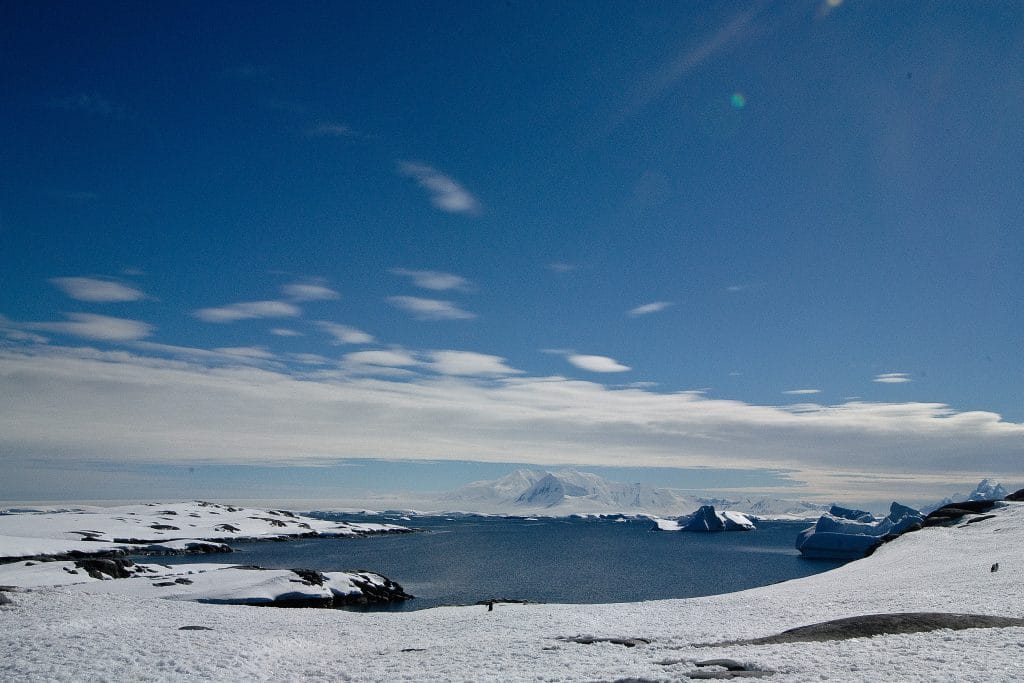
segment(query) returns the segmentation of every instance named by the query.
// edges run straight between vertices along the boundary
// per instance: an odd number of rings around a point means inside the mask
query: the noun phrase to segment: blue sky
[[[352,491],[338,464],[360,459],[370,473],[358,485],[378,491],[453,486],[514,464],[616,467],[648,481],[698,485],[832,498],[928,496],[989,474],[1016,483],[1024,450],[1024,300],[1024,192],[1024,14],[1018,4],[832,2],[796,3],[245,3],[154,4],[9,2],[0,7],[2,174],[0,180],[0,451],[7,474],[2,499],[123,497],[129,482],[158,482],[160,468],[210,467],[227,497],[246,468],[270,467],[312,487],[332,467],[331,485]],[[409,460],[435,464],[429,477]]]

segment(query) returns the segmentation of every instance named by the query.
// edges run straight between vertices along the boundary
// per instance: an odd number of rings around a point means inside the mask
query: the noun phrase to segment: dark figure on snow
[[[999,568],[999,563],[997,562],[991,566],[991,572],[997,572]]]

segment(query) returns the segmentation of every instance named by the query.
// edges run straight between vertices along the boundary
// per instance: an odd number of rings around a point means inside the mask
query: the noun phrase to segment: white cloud
[[[806,395],[822,393],[820,389],[804,388],[806,389],[796,389],[783,391],[782,393],[788,395]]]
[[[270,333],[276,336],[283,337],[294,337],[303,336],[301,332],[287,328],[274,328],[270,330]]]
[[[293,301],[300,302],[306,301],[331,300],[341,298],[339,293],[323,285],[311,283],[294,283],[284,285],[282,288],[283,293]]]
[[[471,352],[451,350],[430,351],[432,361],[429,365],[430,369],[440,374],[460,376],[505,376],[522,373],[522,371],[508,366],[505,359],[499,356]]]
[[[195,361],[206,362],[215,365],[227,363],[232,365],[243,364],[276,367],[280,366],[275,361],[275,356],[259,347],[228,347],[213,350],[139,340],[129,342],[128,346],[134,350],[160,354],[161,358],[160,362],[168,363],[178,362],[180,367],[184,367],[180,361],[169,361],[162,358],[166,356],[187,361]]]
[[[392,349],[378,349],[370,351],[356,351],[352,353],[346,353],[341,360],[341,368],[351,375],[370,375],[378,377],[413,377],[417,374],[413,371],[422,365],[420,359],[408,351],[398,348]]]
[[[53,332],[88,339],[104,341],[129,341],[141,339],[151,335],[156,327],[144,322],[101,315],[82,313],[70,313],[65,315],[71,320],[67,322],[39,322],[23,323],[23,327],[30,329]]]
[[[451,320],[476,318],[475,314],[462,309],[453,302],[445,300],[439,300],[408,296],[395,296],[387,298],[388,302],[395,306],[413,314],[419,320]]]
[[[548,268],[554,272],[559,273],[567,273],[575,270],[579,267],[574,264],[563,262],[553,262],[548,265]]]
[[[59,277],[48,280],[70,297],[81,301],[101,303],[135,301],[145,298],[145,294],[139,290],[116,281],[85,277]]]
[[[349,365],[368,365],[385,367],[400,368],[418,366],[421,362],[407,351],[396,349],[392,350],[372,350],[348,353],[342,359]]]
[[[885,373],[877,375],[872,381],[878,383],[886,383],[890,384],[903,383],[907,383],[912,381],[910,378],[908,373],[895,372],[891,373]]]
[[[328,364],[330,360],[318,354],[306,353],[293,353],[287,354],[287,358],[295,362],[307,365],[323,365]]]
[[[234,357],[265,360],[275,358],[275,355],[262,347],[224,347],[215,349],[215,352]]]
[[[294,304],[282,301],[267,301],[242,302],[219,307],[205,308],[195,311],[194,315],[203,321],[217,323],[228,323],[247,319],[293,317],[298,317],[302,311]]]
[[[672,305],[672,302],[662,301],[657,301],[638,306],[628,311],[628,315],[633,316],[638,316],[645,315],[661,311]]]
[[[452,290],[461,290],[465,291],[471,289],[471,283],[466,279],[460,276],[448,273],[435,271],[410,270],[402,268],[393,268],[389,271],[395,275],[410,278],[413,284],[418,287],[437,291]]]
[[[430,166],[414,162],[404,161],[399,163],[398,170],[402,175],[413,178],[417,183],[431,194],[431,202],[438,208],[446,212],[473,215],[480,213],[481,206],[478,200],[457,182]]]
[[[572,354],[567,356],[568,362],[577,367],[591,372],[604,373],[623,372],[632,369],[628,366],[624,365],[609,357],[597,355]]]
[[[382,370],[370,377],[316,370],[291,373],[279,367],[164,360],[130,353],[43,346],[26,349],[0,348],[0,452],[57,455],[65,459],[138,459],[156,463],[209,462],[309,464],[356,456],[392,459],[434,459],[591,466],[767,468],[792,470],[792,477],[809,485],[790,494],[845,498],[873,496],[887,484],[899,481],[907,501],[942,497],[927,493],[952,477],[977,480],[983,474],[1019,483],[1024,424],[1008,422],[993,412],[959,412],[943,404],[850,402],[838,405],[769,406],[709,398],[694,392],[658,393],[640,388],[613,389],[594,382],[552,377],[496,377],[491,382],[434,373],[387,379],[385,371],[422,367],[423,361],[403,350],[366,351],[348,355],[344,360]],[[59,419],[40,419],[52,414],[59,395]]]
[[[375,338],[371,335],[363,331],[356,328],[327,321],[318,321],[317,325],[326,332],[333,337],[335,344],[369,344],[374,342]]]

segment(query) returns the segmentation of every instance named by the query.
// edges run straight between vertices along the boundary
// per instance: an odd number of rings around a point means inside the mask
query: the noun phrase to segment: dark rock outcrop
[[[791,629],[775,635],[754,639],[728,642],[732,645],[756,645],[830,641],[886,635],[925,632],[943,629],[960,630],[974,628],[1000,628],[1024,626],[1024,619],[1018,618],[986,615],[932,612],[873,614],[829,621]]]
[[[1005,496],[1004,500],[1018,502],[1024,502],[1024,488],[1022,488],[1006,496]]]
[[[999,501],[987,500],[977,500],[975,501],[964,501],[945,505],[929,513],[922,522],[924,527],[955,524],[968,515],[980,515],[988,512],[996,506]]]
[[[131,560],[121,559],[113,559],[92,558],[74,562],[76,567],[83,570],[91,577],[98,580],[128,578],[135,575],[134,569],[128,569],[135,566]]]

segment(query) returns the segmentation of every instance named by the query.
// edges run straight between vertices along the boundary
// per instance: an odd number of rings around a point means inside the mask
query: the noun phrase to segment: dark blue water
[[[398,523],[424,530],[420,533],[349,539],[301,539],[296,541],[235,543],[238,553],[221,556],[183,556],[159,560],[167,563],[226,562],[276,568],[309,568],[327,571],[362,569],[378,572],[396,581],[418,598],[392,608],[400,611],[453,604],[468,604],[492,598],[565,603],[603,603],[691,597],[736,591],[818,573],[842,563],[803,560],[793,546],[796,535],[807,523],[759,522],[757,531],[708,533],[658,532],[650,520],[583,519],[579,518],[533,520],[479,517],[419,517]],[[370,518],[363,516],[321,515],[326,518],[350,521],[397,521],[393,518]]]

